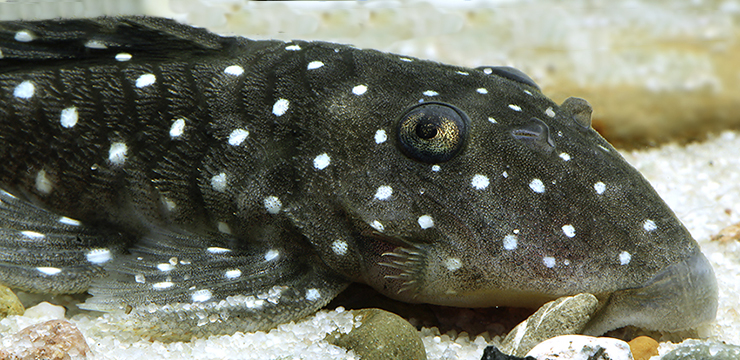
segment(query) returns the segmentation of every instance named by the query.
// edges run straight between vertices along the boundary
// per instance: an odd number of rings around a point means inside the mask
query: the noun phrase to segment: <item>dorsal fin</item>
[[[19,66],[56,64],[60,61],[91,62],[98,60],[114,58],[117,54],[124,53],[132,55],[132,59],[145,60],[171,59],[181,56],[190,56],[220,49],[233,38],[226,38],[167,19],[137,16],[129,17],[103,17],[88,19],[63,19],[36,21],[18,21],[0,22],[0,72],[5,72]]]

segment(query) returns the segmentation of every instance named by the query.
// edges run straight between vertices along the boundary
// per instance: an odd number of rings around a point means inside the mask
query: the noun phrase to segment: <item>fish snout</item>
[[[713,320],[716,315],[718,303],[718,286],[713,269],[705,256],[698,249],[691,257],[670,266],[659,272],[642,287],[617,291],[611,294],[602,309],[591,319],[583,333],[589,335],[600,335],[611,330],[630,325],[650,330],[673,331],[685,330]]]

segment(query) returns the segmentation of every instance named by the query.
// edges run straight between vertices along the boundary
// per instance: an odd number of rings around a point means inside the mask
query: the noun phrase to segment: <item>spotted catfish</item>
[[[165,19],[141,17],[107,18],[0,23],[0,201],[0,282],[19,289],[47,293],[91,293],[84,308],[110,311],[125,309],[124,319],[139,330],[176,337],[265,329],[315,312],[352,282],[362,282],[397,300],[464,307],[535,306],[557,297],[584,292],[596,294],[603,304],[587,331],[598,334],[627,324],[662,330],[686,329],[714,318],[718,295],[713,271],[694,240],[644,178],[590,127],[591,106],[583,99],[571,98],[559,106],[547,98],[527,75],[509,67],[464,68],[330,43],[263,41],[219,36]]]

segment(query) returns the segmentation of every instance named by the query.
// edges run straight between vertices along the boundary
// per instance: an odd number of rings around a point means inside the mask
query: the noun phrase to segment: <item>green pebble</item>
[[[363,309],[351,311],[361,325],[353,329],[346,335],[336,331],[326,336],[326,340],[330,343],[351,350],[363,360],[427,360],[426,352],[418,331],[409,322],[397,315],[380,309]]]

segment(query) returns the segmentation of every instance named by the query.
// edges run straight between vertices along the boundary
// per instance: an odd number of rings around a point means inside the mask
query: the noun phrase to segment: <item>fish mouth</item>
[[[598,336],[608,331],[630,325],[649,330],[674,331],[686,330],[715,319],[718,303],[718,288],[714,272],[706,257],[698,250],[695,254],[683,261],[672,265],[658,273],[642,287],[617,291],[611,294],[605,304],[586,326],[583,334]]]

